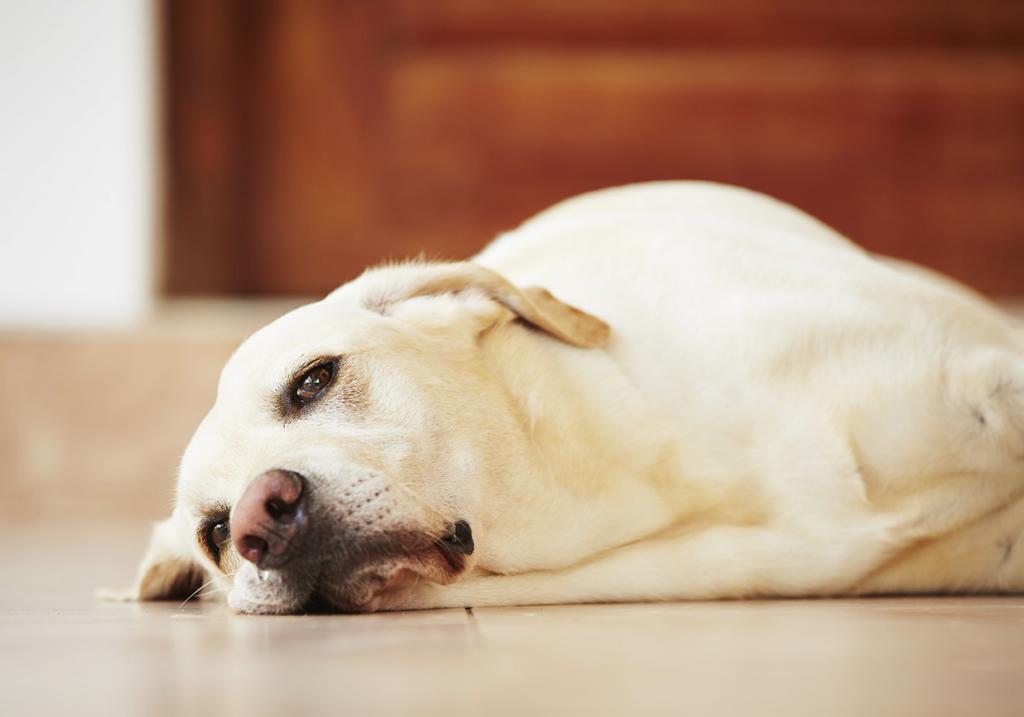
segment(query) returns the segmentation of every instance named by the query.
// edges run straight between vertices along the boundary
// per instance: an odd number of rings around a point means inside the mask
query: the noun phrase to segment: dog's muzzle
[[[259,475],[246,487],[231,513],[231,539],[239,556],[246,562],[235,574],[228,605],[239,611],[250,613],[290,613],[314,610],[360,612],[376,610],[421,578],[445,584],[456,580],[465,570],[476,545],[469,521],[457,518],[441,531],[420,527],[407,528],[370,525],[362,528],[341,522],[329,506],[318,505],[320,493],[316,490],[315,481],[292,471],[275,468]]]

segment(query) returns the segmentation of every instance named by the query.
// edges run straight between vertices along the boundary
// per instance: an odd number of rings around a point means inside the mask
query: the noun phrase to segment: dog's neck
[[[680,442],[666,419],[657,415],[605,351],[575,349],[519,324],[508,324],[485,338],[482,347],[486,368],[501,386],[521,429],[514,474],[499,475],[484,491],[484,509],[492,517],[484,521],[492,533],[483,543],[478,565],[486,571],[501,572],[556,568],[574,564],[598,552],[664,531],[717,502],[717,497],[701,492],[679,472]]]

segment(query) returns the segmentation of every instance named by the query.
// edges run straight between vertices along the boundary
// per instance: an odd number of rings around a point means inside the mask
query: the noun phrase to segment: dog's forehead
[[[375,340],[380,341],[379,325],[381,317],[366,310],[341,306],[334,302],[324,300],[300,307],[282,316],[256,332],[243,342],[230,358],[223,369],[218,388],[218,397],[250,392],[259,387],[265,388],[277,385],[303,364],[317,358],[361,351],[371,348]]]

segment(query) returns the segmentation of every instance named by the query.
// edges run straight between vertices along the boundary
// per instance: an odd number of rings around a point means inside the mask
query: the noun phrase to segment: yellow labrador
[[[1024,581],[1024,329],[964,288],[924,270],[874,258],[806,214],[758,194],[713,184],[667,181],[596,192],[561,203],[500,238],[470,263],[412,263],[373,269],[318,302],[284,316],[247,339],[223,370],[215,403],[184,453],[173,515],[157,526],[133,593],[137,599],[184,598],[210,579],[237,611],[283,614],[312,609],[349,611],[510,604],[963,591],[1018,591]]]

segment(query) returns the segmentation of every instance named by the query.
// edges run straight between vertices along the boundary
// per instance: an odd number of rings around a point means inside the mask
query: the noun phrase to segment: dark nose
[[[275,469],[265,472],[250,483],[234,508],[230,522],[232,541],[241,557],[261,568],[277,568],[288,562],[295,553],[308,520],[304,506],[304,482],[301,476],[293,472]]]

